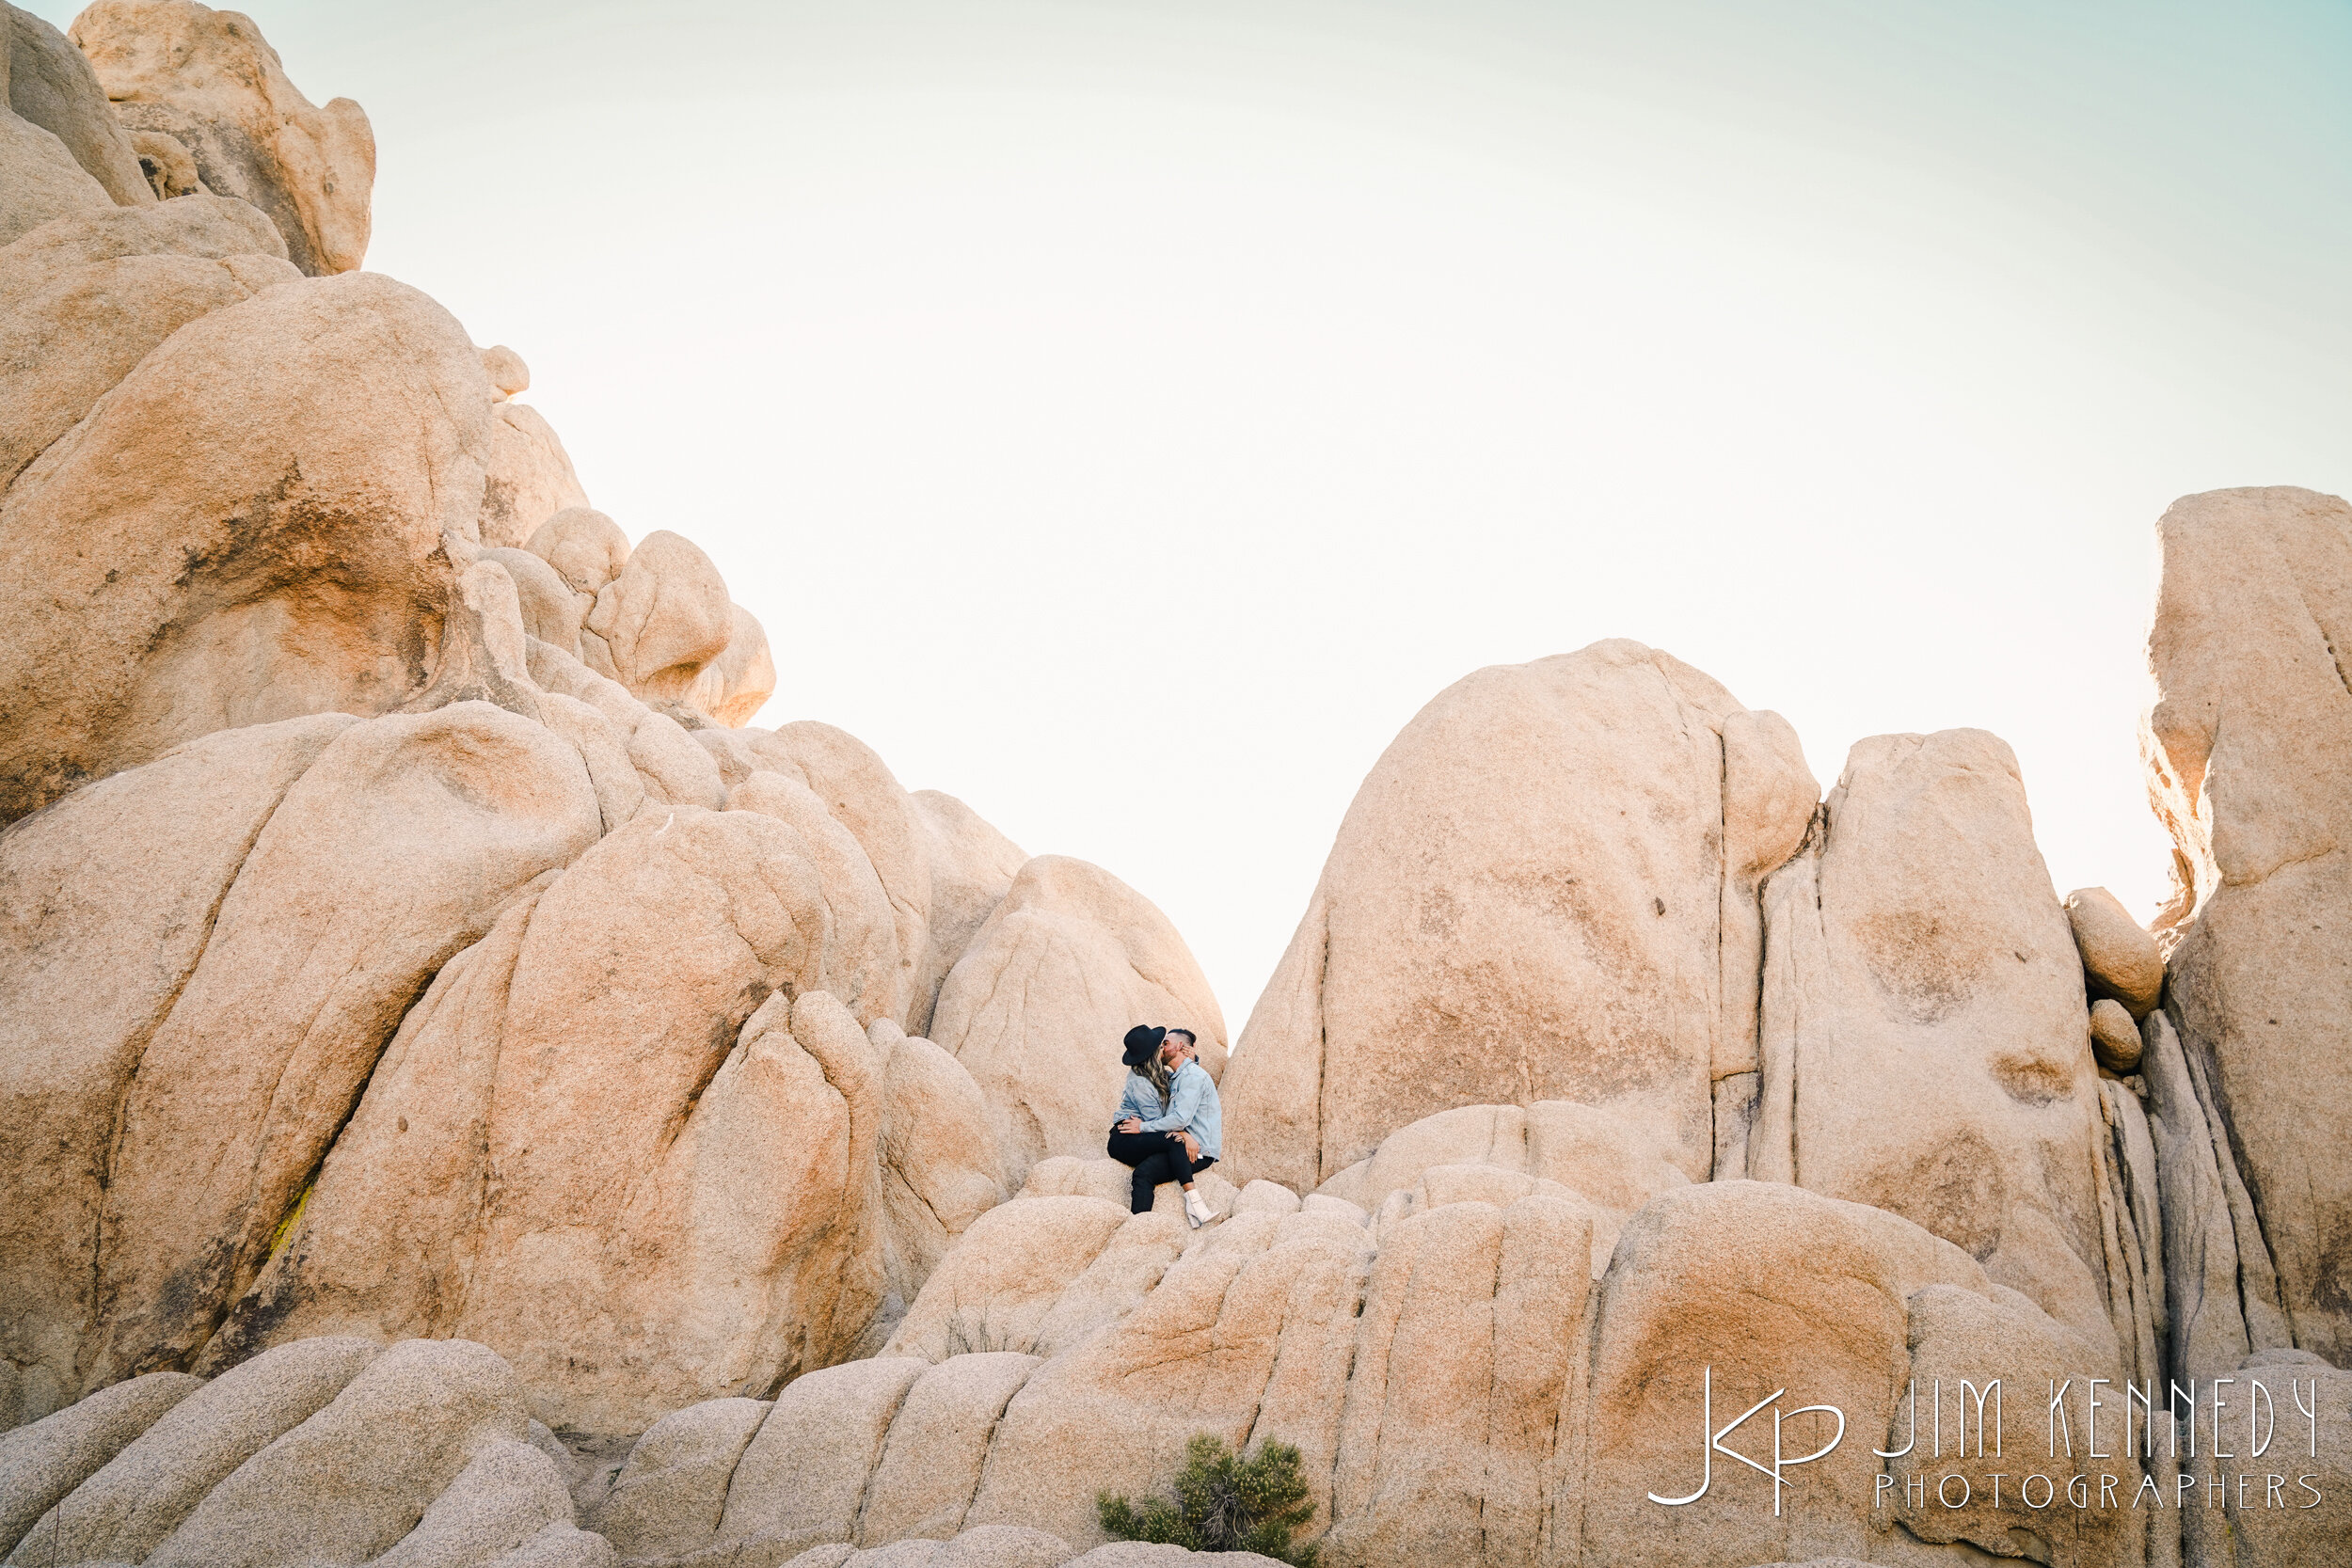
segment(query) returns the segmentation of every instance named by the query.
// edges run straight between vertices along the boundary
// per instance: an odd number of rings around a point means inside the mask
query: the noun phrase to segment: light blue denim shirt
[[[1161,1116],[1161,1102],[1157,1090],[1143,1074],[1131,1070],[1127,1075],[1118,1113],[1113,1121],[1113,1126],[1131,1117],[1142,1120]]]
[[[1142,1124],[1145,1131],[1165,1132],[1184,1129],[1195,1135],[1204,1158],[1221,1158],[1221,1109],[1216,1084],[1197,1060],[1185,1062],[1172,1080],[1170,1102],[1166,1115],[1146,1117]]]

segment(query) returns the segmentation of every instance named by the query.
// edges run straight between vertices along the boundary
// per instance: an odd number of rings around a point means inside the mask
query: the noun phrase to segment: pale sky
[[[282,3],[252,13],[309,96],[358,98],[380,143],[371,266],[430,292],[482,342],[515,346],[595,501],[634,536],[673,528],[705,547],[773,641],[781,683],[759,722],[822,718],[873,744],[906,784],[957,794],[1026,847],[1096,861],[1157,901],[1190,941],[1237,1033],[1299,917],[1355,785],[1413,711],[1462,673],[1627,635],[1669,650],[1793,722],[1826,789],[1862,736],[1977,724],[2016,748],[2057,890],[2103,882],[2145,917],[2165,895],[2168,845],[2147,811],[2137,750],[2156,515],[2180,494],[2244,483],[2352,490],[2352,16],[2344,4],[1506,3],[1502,0],[650,5],[421,1],[396,7]]]

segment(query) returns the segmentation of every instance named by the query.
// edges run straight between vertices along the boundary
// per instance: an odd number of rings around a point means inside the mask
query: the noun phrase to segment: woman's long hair
[[[1159,1096],[1162,1114],[1167,1113],[1170,1102],[1173,1070],[1156,1050],[1140,1071]]]

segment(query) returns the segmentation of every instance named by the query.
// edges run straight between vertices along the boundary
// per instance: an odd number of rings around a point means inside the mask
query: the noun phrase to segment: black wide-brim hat
[[[1122,1058],[1125,1065],[1131,1069],[1139,1069],[1149,1062],[1165,1040],[1167,1030],[1161,1026],[1136,1025],[1129,1030],[1124,1037]]]

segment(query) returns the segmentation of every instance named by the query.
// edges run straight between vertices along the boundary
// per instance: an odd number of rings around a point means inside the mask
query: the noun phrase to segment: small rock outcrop
[[[2117,1075],[2130,1074],[2137,1069],[2142,1053],[2140,1035],[2129,1013],[2121,1003],[2104,998],[2093,1004],[2090,1015],[2090,1031],[2094,1055],[2101,1069]]]
[[[70,33],[125,130],[169,137],[187,151],[204,189],[245,201],[263,213],[282,235],[294,266],[316,277],[359,267],[369,242],[376,146],[365,112],[348,98],[315,106],[288,79],[278,55],[249,18],[186,0],[100,0],[79,14]]]
[[[2114,1001],[2126,1009],[2135,1023],[2156,1007],[2162,993],[2166,967],[2156,941],[2106,888],[2078,889],[2067,895],[2066,910],[2084,968],[2087,989],[2093,997]]]
[[[150,205],[157,199],[140,165],[140,155],[131,135],[119,124],[90,62],[67,36],[21,8],[0,8],[0,41],[8,59],[0,68],[0,95],[8,110],[24,123],[48,133],[103,193],[107,201],[126,206]]]
[[[103,212],[115,205],[147,205],[156,200],[130,139],[118,125],[89,63],[63,34],[25,10],[0,2],[0,247],[57,217]]]

